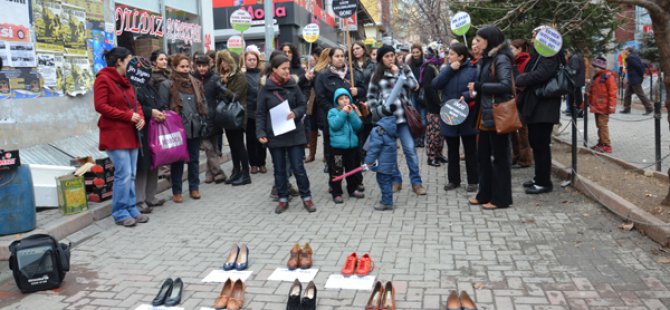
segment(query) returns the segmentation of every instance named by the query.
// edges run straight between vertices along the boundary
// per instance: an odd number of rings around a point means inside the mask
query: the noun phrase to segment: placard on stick
[[[545,57],[551,57],[557,54],[561,50],[563,42],[561,34],[556,30],[550,27],[545,27],[537,33],[534,42],[534,46],[537,52],[541,55]]]
[[[231,14],[230,19],[230,23],[232,28],[238,31],[243,32],[249,29],[251,26],[252,17],[246,10],[238,9]]]
[[[358,4],[358,0],[332,0],[332,9],[335,14],[341,18],[346,18],[350,17],[356,13]]]

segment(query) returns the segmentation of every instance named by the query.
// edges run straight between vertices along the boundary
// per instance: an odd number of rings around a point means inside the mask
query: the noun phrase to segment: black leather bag
[[[245,116],[245,111],[243,107],[234,93],[232,99],[229,100],[221,99],[216,106],[214,120],[216,125],[224,129],[232,130],[236,130],[243,129],[244,120]]]
[[[11,254],[9,262],[10,269],[12,270],[15,281],[19,289],[24,293],[53,289],[59,287],[64,279],[66,273],[70,268],[70,244],[58,243],[52,236],[44,234],[36,234],[11,243],[9,247]]]
[[[552,78],[541,87],[535,89],[535,95],[544,98],[552,98],[559,97],[573,93],[575,88],[574,78],[576,74],[576,71],[563,63],[562,62],[557,72]],[[540,57],[533,67],[533,71],[541,59]]]

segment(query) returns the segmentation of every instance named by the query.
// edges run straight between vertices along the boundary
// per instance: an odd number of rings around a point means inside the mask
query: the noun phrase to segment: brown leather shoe
[[[263,174],[267,173],[267,169],[266,166],[260,166],[259,171],[259,172]]]
[[[125,227],[132,227],[136,225],[136,220],[130,217],[122,221],[116,221],[115,223],[118,225],[122,225]]]
[[[300,244],[296,243],[290,252],[290,256],[288,262],[287,261],[287,266],[289,270],[293,270],[297,269],[300,265],[300,255],[302,250],[300,246]]]
[[[250,173],[253,174],[257,174],[259,172],[259,168],[256,166],[251,166],[250,169]]]
[[[413,192],[417,195],[425,195],[427,194],[427,190],[423,186],[419,184],[420,185],[416,185],[412,186],[413,190]]]
[[[482,205],[483,203],[479,201],[476,197],[472,197],[468,199],[468,203],[471,205]]]
[[[300,253],[300,255],[299,264],[301,269],[309,269],[311,268],[313,263],[313,258],[312,260],[313,253],[312,249],[309,244],[310,243],[306,243],[304,247],[302,249]]]
[[[183,195],[181,194],[174,194],[172,198],[173,202],[178,203],[182,203],[183,201]]]
[[[246,288],[243,282],[239,279],[234,282],[230,298],[228,300],[226,310],[237,310],[241,309],[244,303],[244,297]]]
[[[149,221],[149,217],[148,216],[144,214],[141,214],[135,218],[135,221],[138,223],[147,223]]]
[[[395,299],[395,290],[393,286],[391,281],[388,281],[385,286],[382,303],[380,310],[396,310]]]
[[[461,303],[458,294],[455,290],[452,290],[449,295],[447,301],[447,305],[446,310],[461,310]]]
[[[384,293],[384,288],[381,282],[377,281],[371,294],[367,304],[365,308],[365,310],[376,310],[381,309],[382,301]]]
[[[213,306],[213,308],[217,309],[221,309],[226,308],[229,299],[230,299],[233,287],[233,283],[229,278],[224,284],[219,296],[217,298]]]
[[[465,291],[461,291],[460,297],[459,297],[462,310],[477,310],[477,308],[475,304],[470,297]]]
[[[190,197],[193,199],[197,200],[201,198],[200,192],[198,191],[191,191],[190,193]]]

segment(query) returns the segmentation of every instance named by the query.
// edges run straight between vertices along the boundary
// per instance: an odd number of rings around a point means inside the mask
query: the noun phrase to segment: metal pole
[[[589,118],[588,113],[588,97],[585,93],[585,88],[582,92],[584,107],[582,112],[583,116],[584,135],[583,142],[584,147],[588,147],[588,122]]]
[[[577,172],[577,147],[578,149],[577,142],[578,144],[577,137],[577,113],[576,100],[573,92],[573,96],[571,96],[572,102],[569,104],[572,106],[571,110],[572,132],[572,149],[571,147],[572,154],[572,167],[571,180],[574,184]]]
[[[656,171],[662,171],[661,154],[661,106],[663,95],[660,88],[663,83],[663,78],[662,73],[659,69],[659,79],[658,83],[659,87],[659,95],[655,104],[654,127],[655,125],[655,147]]]
[[[168,54],[173,54],[173,52],[168,51],[168,39],[166,35],[167,31],[167,27],[166,8],[166,0],[160,0],[159,4],[163,22],[162,24],[164,37],[163,35],[163,51]]]
[[[265,47],[266,61],[269,61],[270,56],[273,49],[272,44],[274,37],[273,14],[274,16],[273,5],[273,0],[264,0],[264,4],[265,18],[264,20],[265,24]]]

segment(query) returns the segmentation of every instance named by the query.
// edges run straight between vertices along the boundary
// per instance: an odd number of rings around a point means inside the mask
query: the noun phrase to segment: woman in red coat
[[[107,66],[98,72],[94,85],[94,99],[95,109],[100,115],[98,125],[100,133],[99,144],[99,149],[106,152],[115,166],[112,205],[112,215],[116,223],[128,227],[134,226],[137,222],[145,223],[149,220],[148,216],[140,213],[136,207],[135,180],[137,166],[138,148],[140,148],[140,142],[138,138],[138,131],[144,127],[145,123],[141,107],[135,97],[134,91],[126,77],[126,68],[132,56],[128,49],[121,47],[116,47],[104,54]]]

